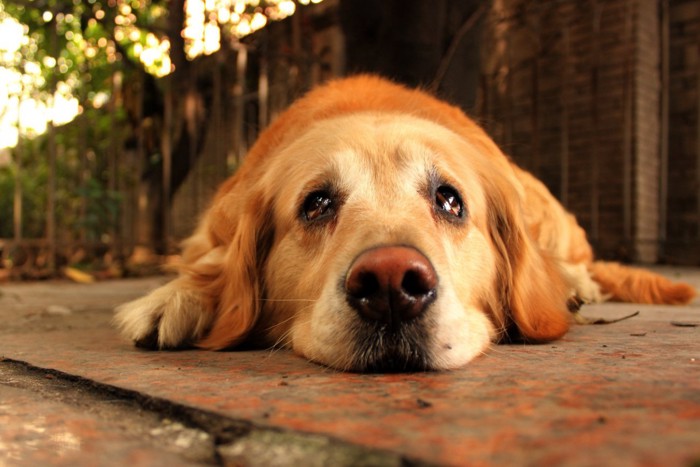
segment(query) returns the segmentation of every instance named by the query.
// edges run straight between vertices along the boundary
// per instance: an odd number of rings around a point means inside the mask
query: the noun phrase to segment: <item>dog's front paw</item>
[[[207,301],[199,294],[183,287],[182,280],[178,279],[157,289],[146,296],[120,306],[116,310],[114,322],[123,335],[134,342],[137,347],[149,349],[172,349],[190,346],[199,341],[209,328],[214,315],[209,308]]]
[[[151,295],[150,295],[122,305],[116,308],[116,313],[113,321],[123,336],[133,341],[137,347],[154,350],[161,348],[177,347],[178,343],[174,342],[167,342],[160,338],[160,329],[165,307],[162,303],[157,303]]]

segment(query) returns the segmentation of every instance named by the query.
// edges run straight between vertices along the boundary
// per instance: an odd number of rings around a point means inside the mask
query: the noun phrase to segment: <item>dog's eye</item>
[[[304,218],[308,221],[314,221],[331,213],[333,208],[333,201],[331,195],[325,191],[316,191],[307,196],[303,204],[303,212]]]
[[[464,213],[464,208],[463,203],[459,195],[455,189],[447,185],[443,185],[438,187],[435,193],[435,199],[436,207],[439,212],[458,218],[462,218]]]

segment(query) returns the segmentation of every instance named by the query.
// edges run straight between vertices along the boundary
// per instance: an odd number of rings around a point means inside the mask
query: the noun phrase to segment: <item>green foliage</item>
[[[13,236],[13,211],[14,175],[12,171],[8,169],[0,169],[0,238],[9,238]]]
[[[165,30],[165,7],[148,0],[86,0],[19,0],[0,4],[0,21],[11,16],[23,25],[26,36],[21,46],[12,54],[0,54],[0,66],[22,74],[21,87],[8,92],[22,100],[30,98],[47,103],[57,89],[78,98],[83,113],[69,125],[57,127],[55,145],[57,153],[55,202],[57,229],[60,240],[100,240],[116,226],[121,198],[115,191],[108,189],[110,176],[107,158],[114,145],[121,145],[127,132],[126,111],[119,103],[123,96],[113,94],[115,81],[125,81],[144,70],[135,51],[150,38],[148,30]],[[13,150],[13,159],[21,161],[19,175],[15,164],[0,169],[0,238],[13,237],[15,182],[22,186],[22,232],[24,238],[42,238],[46,229],[49,137],[42,135],[31,139],[25,137],[19,149]]]
[[[108,188],[109,173],[103,157],[97,157],[96,150],[105,153],[110,140],[107,136],[109,116],[102,115],[94,118],[99,124],[89,128],[89,138],[102,143],[92,146],[86,146],[85,153],[79,154],[76,138],[81,132],[79,126],[68,126],[61,128],[57,137],[58,145],[62,150],[56,166],[56,222],[60,240],[67,241],[82,239],[89,241],[99,241],[116,228],[122,196],[117,192]],[[19,174],[22,197],[22,233],[24,238],[41,238],[45,235],[47,203],[48,167],[45,157],[47,138],[42,137],[22,143],[22,154],[15,148],[14,157],[21,157],[21,167]],[[18,166],[14,165],[0,170],[0,226],[0,238],[13,238],[14,197]]]
[[[92,79],[74,84],[95,90],[95,83],[103,83],[123,59],[129,61],[130,66],[142,67],[135,51],[136,44],[145,45],[149,31],[159,38],[164,38],[166,8],[158,2],[143,0],[104,1],[100,0],[79,1],[75,0],[52,0],[34,1],[26,0],[11,2],[0,6],[0,18],[9,15],[27,27],[29,40],[17,53],[17,62],[34,62],[41,66],[45,84],[54,81],[68,81],[89,69]]]
[[[46,216],[47,175],[48,171],[46,163],[36,163],[36,154],[39,150],[39,146],[36,141],[25,141],[23,145],[24,152],[28,153],[22,159],[23,166],[19,172],[19,182],[22,188],[23,238],[41,238],[45,232]],[[14,194],[18,166],[14,165],[8,168],[0,170],[0,219],[4,219],[0,224],[0,238],[13,238]],[[15,158],[19,155],[15,150]]]
[[[73,230],[85,232],[86,241],[96,241],[100,240],[112,229],[116,227],[120,205],[122,198],[121,194],[115,191],[106,189],[103,183],[95,179],[88,179],[86,183],[77,190],[77,195],[81,197],[85,207],[84,213],[78,218],[73,226]]]

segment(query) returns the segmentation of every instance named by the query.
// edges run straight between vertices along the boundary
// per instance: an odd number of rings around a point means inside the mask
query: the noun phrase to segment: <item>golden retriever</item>
[[[185,241],[178,278],[145,297],[119,307],[115,320],[122,333],[141,347],[164,349],[194,346],[206,349],[225,349],[244,344],[287,347],[311,360],[338,369],[356,371],[401,371],[456,368],[484,352],[492,341],[546,342],[566,334],[572,316],[566,308],[572,296],[589,303],[607,298],[648,303],[686,303],[696,295],[692,286],[671,282],[651,272],[594,260],[583,230],[538,180],[512,163],[478,125],[459,110],[420,91],[410,90],[374,76],[358,76],[334,81],[310,92],[284,112],[260,137],[237,172],[223,184],[192,237]]]

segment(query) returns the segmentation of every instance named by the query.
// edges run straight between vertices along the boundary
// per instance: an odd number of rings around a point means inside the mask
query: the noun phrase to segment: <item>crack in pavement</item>
[[[412,460],[398,454],[359,446],[327,436],[253,425],[250,421],[232,419],[215,413],[193,408],[131,390],[117,387],[51,369],[37,367],[26,362],[0,357],[0,385],[32,392],[37,397],[83,411],[122,433],[125,438],[137,440],[154,448],[176,454],[188,462],[201,465],[270,466],[306,465],[311,466],[421,466],[429,464]]]

